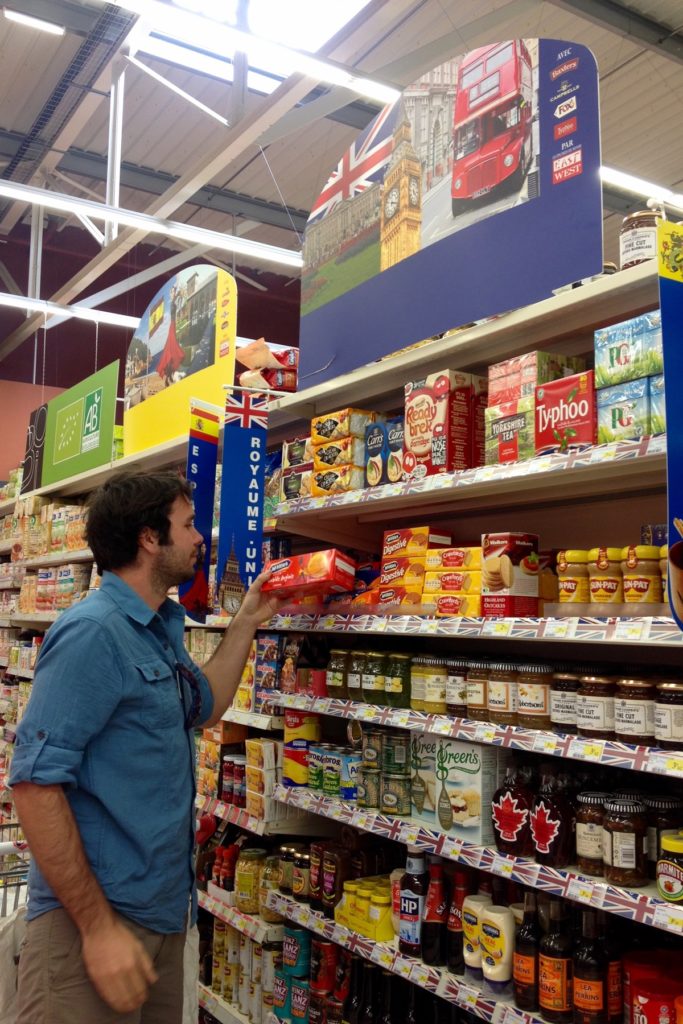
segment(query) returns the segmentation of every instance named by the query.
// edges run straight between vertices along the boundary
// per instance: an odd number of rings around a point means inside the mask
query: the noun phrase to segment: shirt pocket
[[[139,662],[135,667],[141,678],[141,717],[143,724],[151,729],[171,727],[182,723],[182,705],[178,689],[178,684],[174,670],[165,660],[157,658]]]

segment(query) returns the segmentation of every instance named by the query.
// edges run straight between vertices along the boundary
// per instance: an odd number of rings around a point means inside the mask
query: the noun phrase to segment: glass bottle
[[[603,911],[598,911],[598,936],[602,936],[608,964],[607,969],[607,1011],[609,1024],[621,1024],[623,1013],[623,972],[622,947],[618,935],[618,928],[620,921]]]
[[[399,951],[420,958],[421,954],[421,930],[427,882],[425,871],[425,858],[423,853],[415,847],[409,847],[406,868],[400,887],[400,910]]]
[[[411,666],[410,689],[411,693],[410,700],[410,708],[415,711],[424,711],[426,658],[421,656],[412,658]]]
[[[378,976],[379,968],[374,964],[368,962],[364,962],[363,967],[363,995],[359,1020],[359,1024],[376,1024],[377,1018],[379,1014],[379,999]]]
[[[326,683],[328,696],[332,698],[347,699],[348,695],[347,680],[347,676],[349,656],[349,651],[342,649],[331,649],[329,659],[326,671]]]
[[[540,864],[559,869],[568,866],[572,859],[574,842],[574,821],[575,813],[573,807],[566,797],[559,791],[553,767],[549,765],[543,765],[540,789],[534,801],[530,817],[535,860]]]
[[[572,984],[572,938],[571,931],[565,918],[561,900],[553,899],[550,904],[549,913],[549,929],[541,940],[539,950],[539,1004],[542,1018],[550,1024],[571,1024],[573,1019]]]
[[[592,910],[584,910],[582,917],[582,937],[574,953],[573,962],[573,988],[574,1024],[608,1024],[607,993],[608,962],[603,943],[599,938],[596,912]]]
[[[344,1014],[344,1020],[345,1024],[359,1024],[363,995],[362,987],[363,979],[363,971],[362,973],[363,961],[358,957],[354,957],[352,964],[352,969],[350,989],[345,1005]]]
[[[383,705],[385,698],[386,655],[382,652],[370,651],[365,654],[365,665],[361,681],[361,695],[364,702],[373,705]]]
[[[540,930],[537,913],[537,902],[535,892],[526,892],[524,900],[524,918],[515,938],[515,948],[513,962],[513,984],[515,1005],[520,1009],[532,1012],[538,1010],[538,966],[540,935]]]
[[[523,778],[514,766],[508,766],[503,783],[493,796],[492,811],[495,843],[500,852],[516,856],[532,856],[534,849],[532,837],[530,817],[534,801],[533,791],[524,784]]]
[[[447,957],[447,967],[450,972],[460,974],[464,973],[462,906],[464,900],[470,891],[470,874],[464,870],[456,870],[453,875],[451,899],[447,921],[447,937],[446,941]]]
[[[429,880],[421,932],[422,956],[424,963],[431,965],[444,965],[446,961],[446,937],[448,910],[444,885],[444,877],[443,864],[440,858],[429,856],[428,861]]]
[[[408,987],[408,1007],[405,1019],[405,1024],[418,1024],[417,997],[417,986],[409,982]]]
[[[381,1007],[382,1013],[380,1019],[380,1024],[394,1024],[393,1016],[397,1016],[397,1007],[392,1007],[392,998],[394,990],[394,977],[390,971],[383,971],[382,976],[381,999]]]

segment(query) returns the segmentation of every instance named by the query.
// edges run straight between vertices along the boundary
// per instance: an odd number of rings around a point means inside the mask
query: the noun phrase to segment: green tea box
[[[650,435],[666,434],[666,420],[665,397],[664,374],[659,374],[648,378],[649,387],[650,409]]]
[[[594,336],[595,376],[595,387],[599,389],[663,373],[663,359],[661,313],[657,310],[596,331]]]
[[[605,443],[623,440],[636,440],[650,433],[650,399],[649,382],[647,377],[598,391],[598,443]]]
[[[528,460],[535,456],[535,396],[531,395],[526,397],[500,405],[488,407],[485,411],[485,457],[486,465],[502,464]]]

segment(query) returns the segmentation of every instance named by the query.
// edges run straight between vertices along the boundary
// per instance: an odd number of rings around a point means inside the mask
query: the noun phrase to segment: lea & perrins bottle
[[[420,959],[422,951],[421,933],[427,883],[427,877],[425,873],[425,856],[418,848],[409,846],[406,869],[400,883],[400,902],[399,951]]]
[[[520,1009],[532,1012],[538,1010],[538,968],[540,937],[540,929],[538,919],[536,893],[527,891],[524,898],[524,917],[515,937],[515,948],[513,958],[513,984],[515,1005]]]
[[[549,908],[549,930],[541,940],[539,950],[539,1005],[542,1018],[550,1024],[572,1024],[573,1018],[572,985],[572,938],[571,931],[565,918],[562,903],[557,899],[552,899]]]
[[[608,1024],[608,1001],[607,997],[608,977],[608,961],[603,945],[598,939],[597,916],[594,910],[584,910],[582,916],[582,937],[575,950],[573,958],[573,1016],[574,1024]]]
[[[452,884],[452,892],[447,920],[447,930],[446,949],[448,970],[452,973],[463,974],[465,967],[463,949],[463,933],[462,910],[463,902],[470,891],[470,874],[465,870],[456,870],[453,875]]]

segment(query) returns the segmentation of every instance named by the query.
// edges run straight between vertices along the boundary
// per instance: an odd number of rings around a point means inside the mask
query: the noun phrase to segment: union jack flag
[[[381,815],[377,815],[372,825],[372,832],[387,839],[398,841],[400,838],[405,824],[402,820],[395,818],[391,818]]]
[[[312,208],[308,224],[320,220],[333,210],[340,201],[349,199],[365,190],[374,183],[382,180],[393,149],[393,133],[400,106],[399,102],[384,108],[344,154]]]
[[[266,430],[268,419],[268,410],[267,399],[261,398],[257,399],[247,392],[238,392],[236,393],[229,393],[226,399],[225,420],[226,425],[237,422],[241,428],[261,427]]]

